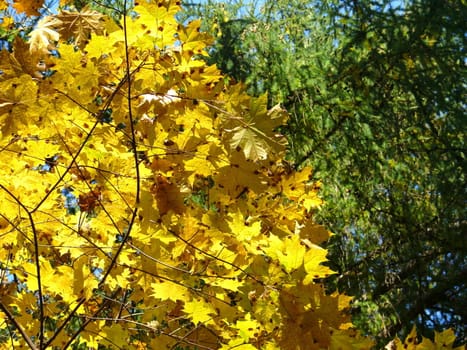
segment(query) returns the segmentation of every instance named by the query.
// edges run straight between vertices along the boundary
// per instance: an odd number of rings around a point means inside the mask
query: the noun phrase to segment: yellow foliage
[[[424,337],[419,338],[417,335],[416,329],[417,328],[413,327],[410,333],[403,342],[398,338],[395,339],[386,345],[385,349],[390,350],[408,349],[411,350],[438,350],[447,349],[460,350],[465,349],[465,346],[453,347],[456,338],[454,333],[452,329],[448,329],[441,332],[435,331],[434,341]]]
[[[14,0],[13,6],[18,13],[24,13],[28,16],[38,16],[39,14],[38,10],[43,6],[44,0]]]

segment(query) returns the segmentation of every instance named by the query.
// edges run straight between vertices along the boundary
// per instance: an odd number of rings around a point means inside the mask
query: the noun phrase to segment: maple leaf
[[[324,226],[316,224],[313,220],[308,220],[302,225],[296,227],[296,231],[300,236],[308,247],[312,243],[317,245],[321,244],[329,239],[333,234],[327,230]]]
[[[39,16],[40,14],[38,10],[43,6],[44,0],[14,0],[13,6],[18,13],[24,13],[28,16]]]
[[[51,16],[46,16],[37,23],[36,27],[29,35],[30,52],[37,54],[48,54],[50,50],[56,49],[56,44],[59,40],[60,36],[56,28],[61,25],[61,21],[55,17]]]
[[[278,251],[278,259],[284,268],[289,273],[297,269],[302,265],[306,249],[296,234],[290,238],[286,238],[283,242],[283,246],[280,253]]]
[[[79,197],[78,204],[81,211],[84,212],[92,213],[95,209],[97,207],[101,204],[102,195],[99,189],[95,189],[97,190],[92,190],[84,194],[80,194]]]
[[[53,58],[54,73],[49,79],[54,82],[55,86],[62,92],[75,101],[82,104],[89,104],[91,99],[95,96],[96,91],[99,86],[99,75],[100,77],[99,67],[94,64],[94,62],[89,62],[81,51],[75,49],[73,45],[62,44],[59,49],[60,54],[63,57],[57,58]],[[96,107],[91,105],[94,110],[101,121],[107,121],[110,116],[103,111],[99,111]],[[86,119],[89,114],[83,113],[78,120],[83,121],[86,115]],[[70,104],[70,99],[64,99],[63,104]],[[79,114],[76,110],[70,113]],[[110,115],[115,119],[115,113]],[[89,124],[89,120],[86,120],[86,124]]]
[[[260,222],[251,218],[245,218],[241,212],[237,211],[237,212],[230,215],[232,221],[228,223],[230,227],[234,236],[238,237],[239,240],[243,242],[248,241],[258,236],[261,232],[261,224]]]
[[[186,27],[180,27],[180,29],[177,36],[181,43],[183,50],[191,52],[197,54],[201,54],[205,53],[204,48],[213,42],[213,38],[207,33],[200,32],[201,20],[194,20],[189,23]]]
[[[177,32],[178,25],[175,20],[174,16],[180,9],[180,5],[173,2],[169,2],[167,7],[160,3],[149,3],[137,5],[133,9],[135,15],[132,21],[127,22],[128,35],[127,40],[131,45],[136,45],[143,50],[157,48],[162,50],[173,45],[176,40],[174,36]]]
[[[256,193],[263,193],[267,190],[268,178],[258,170],[258,164],[251,160],[247,159],[246,160],[243,152],[235,151],[229,154],[229,163],[219,162],[222,166],[216,170],[216,174],[212,177],[216,186],[210,190],[210,194],[215,202],[218,196],[228,203],[227,195],[233,200],[246,191],[252,191]]]
[[[160,174],[156,176],[155,184],[152,187],[152,192],[157,200],[157,204],[159,211],[161,215],[165,214],[170,211],[173,211],[177,213],[180,213],[184,211],[183,195],[182,194],[179,187],[169,179]]]
[[[314,279],[323,278],[335,273],[328,267],[321,264],[327,261],[326,254],[327,256],[327,250],[313,244],[311,248],[304,255],[304,264],[305,270],[308,275],[303,281],[304,284],[308,284]]]
[[[153,292],[152,296],[159,299],[164,300],[171,300],[175,302],[178,300],[181,301],[189,301],[189,298],[187,288],[175,283],[171,283],[166,281],[160,281],[151,284],[151,288]]]
[[[230,135],[230,145],[232,149],[242,149],[247,159],[256,160],[263,160],[269,157],[274,158],[274,155],[280,155],[285,149],[286,141],[284,137],[274,130],[279,126],[284,124],[288,115],[278,106],[274,106],[271,110],[267,111],[267,97],[265,94],[257,98],[251,98],[249,101],[249,107],[241,109],[237,106],[231,104],[227,104],[227,111],[232,110],[233,114],[228,114],[226,118],[225,129]],[[233,91],[234,96],[238,93],[235,89]]]
[[[249,128],[245,126],[240,126],[231,130],[233,134],[230,144],[233,150],[238,148],[242,149],[246,157],[255,161],[258,160],[263,160],[267,159],[268,155],[267,146],[262,140],[258,139],[256,132]]]
[[[81,48],[83,48],[87,43],[91,33],[102,35],[104,30],[103,21],[103,15],[97,11],[89,9],[88,7],[84,7],[80,12],[74,12],[63,10],[57,15],[55,17],[58,21],[57,30],[64,41],[67,40],[73,39],[73,42]]]
[[[216,312],[213,306],[205,301],[201,299],[193,299],[195,300],[185,302],[183,309],[186,314],[190,317],[195,324],[201,323],[208,324],[213,322],[213,316]]]
[[[306,188],[307,184],[310,180],[312,172],[311,168],[306,167],[298,171],[293,173],[283,178],[280,185],[283,193],[287,197],[292,200],[297,200],[306,192]]]
[[[43,73],[47,68],[49,61],[43,59],[37,55],[31,53],[29,49],[30,46],[20,37],[16,37],[13,42],[13,53],[11,54],[4,50],[0,50],[0,68],[2,71],[1,80],[6,80],[11,78],[20,76],[26,73],[36,78],[43,79]]]
[[[230,339],[228,343],[223,345],[220,349],[221,350],[227,350],[231,349],[242,350],[254,350],[258,349],[254,345],[246,343],[244,339],[240,337],[238,338]]]
[[[0,119],[1,131],[4,135],[16,133],[22,125],[27,125],[33,121],[28,111],[36,107],[33,102],[36,98],[38,88],[29,75],[24,74],[19,77],[10,79],[5,81],[0,81]]]
[[[435,331],[434,343],[439,346],[443,348],[449,348],[454,349],[453,345],[456,339],[455,332],[451,329],[447,329],[441,332]],[[463,346],[460,346],[455,349],[461,350]]]
[[[128,331],[119,324],[112,323],[110,327],[104,327],[99,329],[99,333],[104,340],[99,343],[102,345],[109,345],[116,346],[119,348],[125,348],[128,344]]]
[[[226,157],[225,150],[214,142],[203,144],[198,146],[197,149],[199,156],[194,156],[183,163],[186,171],[190,172],[188,178],[189,184],[194,185],[196,181],[202,180],[201,181],[209,179],[223,163],[228,163]]]
[[[261,329],[263,328],[260,323],[256,320],[255,319],[251,319],[251,314],[247,314],[247,315],[244,320],[238,320],[235,325],[238,330],[239,330],[238,335],[246,342],[250,341],[250,338],[255,338],[261,333]]]
[[[355,332],[351,332],[339,330],[333,330],[329,349],[332,350],[367,350],[372,349],[374,345],[373,341],[369,338],[362,337],[359,333]]]
[[[155,104],[159,104],[163,106],[166,106],[172,103],[176,102],[180,100],[176,91],[171,89],[164,94],[157,94],[149,93],[143,94],[139,96],[139,103],[137,107],[142,114],[148,111],[150,107],[154,106]]]

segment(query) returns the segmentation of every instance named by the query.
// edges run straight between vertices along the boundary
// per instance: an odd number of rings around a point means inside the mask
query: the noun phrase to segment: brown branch
[[[0,308],[7,316],[7,317],[10,321],[16,328],[21,334],[21,335],[28,345],[32,350],[37,350],[37,348],[30,338],[22,328],[15,318],[14,316],[9,310],[3,303],[4,302],[0,301]]]
[[[35,226],[35,222],[32,216],[32,212],[10,191],[4,185],[0,184],[0,188],[2,189],[18,203],[26,212],[31,225],[31,229],[33,234],[33,242],[35,251],[34,258],[35,262],[38,288],[39,310],[39,319],[40,323],[39,338],[40,349],[44,348],[43,347],[44,337],[44,308],[42,287],[41,276],[40,264],[39,257],[39,243]]]
[[[75,313],[82,305],[85,301],[85,299],[83,298],[81,299],[80,299],[75,307],[72,311],[62,323],[55,331],[52,337],[46,342],[45,347],[47,348],[60,333],[68,323]]]
[[[138,207],[140,200],[140,193],[141,179],[139,167],[139,161],[137,147],[136,134],[131,103],[131,75],[140,70],[144,64],[147,56],[142,61],[135,70],[131,71],[127,30],[127,0],[124,0],[124,9],[125,13],[123,16],[123,25],[125,49],[126,71],[125,77],[120,85],[121,87],[124,81],[128,83],[127,99],[128,105],[128,114],[130,122],[131,138],[131,146],[134,157],[136,177],[135,202],[135,206],[132,212],[128,225],[127,230],[120,245],[114,255],[110,264],[99,283],[99,287],[103,285],[108,277],[112,269],[116,263],[126,243],[130,236],[132,228],[136,220]],[[113,91],[115,95],[117,90]]]

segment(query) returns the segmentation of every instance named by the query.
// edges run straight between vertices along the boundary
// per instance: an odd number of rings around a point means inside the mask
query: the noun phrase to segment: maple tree
[[[310,182],[311,168],[294,169],[284,159],[286,142],[276,129],[286,121],[287,115],[278,105],[267,110],[267,96],[248,97],[242,84],[233,84],[216,69],[199,59],[212,39],[200,30],[200,21],[180,25],[173,16],[181,9],[179,0],[144,1],[129,10],[124,5],[119,25],[87,7],[75,12],[70,8],[41,19],[26,41],[16,36],[11,52],[2,50],[0,60],[0,274],[0,344],[7,348],[54,349],[74,348],[157,349],[368,349],[373,343],[354,330],[346,312],[351,298],[340,293],[326,294],[321,279],[333,273],[325,264],[327,251],[319,246],[330,234],[312,220],[313,209],[322,204],[317,194],[319,183]],[[447,348],[452,348],[451,332],[438,335]]]

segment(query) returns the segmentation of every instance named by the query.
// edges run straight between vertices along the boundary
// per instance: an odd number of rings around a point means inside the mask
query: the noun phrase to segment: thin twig
[[[40,324],[39,337],[39,348],[43,350],[44,334],[44,320],[45,322],[44,313],[43,294],[42,289],[41,274],[40,263],[39,246],[39,242],[36,229],[34,220],[32,216],[32,212],[10,191],[4,185],[0,184],[0,187],[17,202],[26,212],[31,225],[31,229],[33,234],[33,240],[35,252],[34,257],[36,269],[36,275],[38,287],[39,309],[39,320]]]
[[[37,348],[21,326],[17,321],[15,317],[3,303],[4,302],[0,301],[0,309],[5,313],[7,317],[10,321],[16,328],[21,334],[21,335],[28,345],[32,350],[37,350]]]

